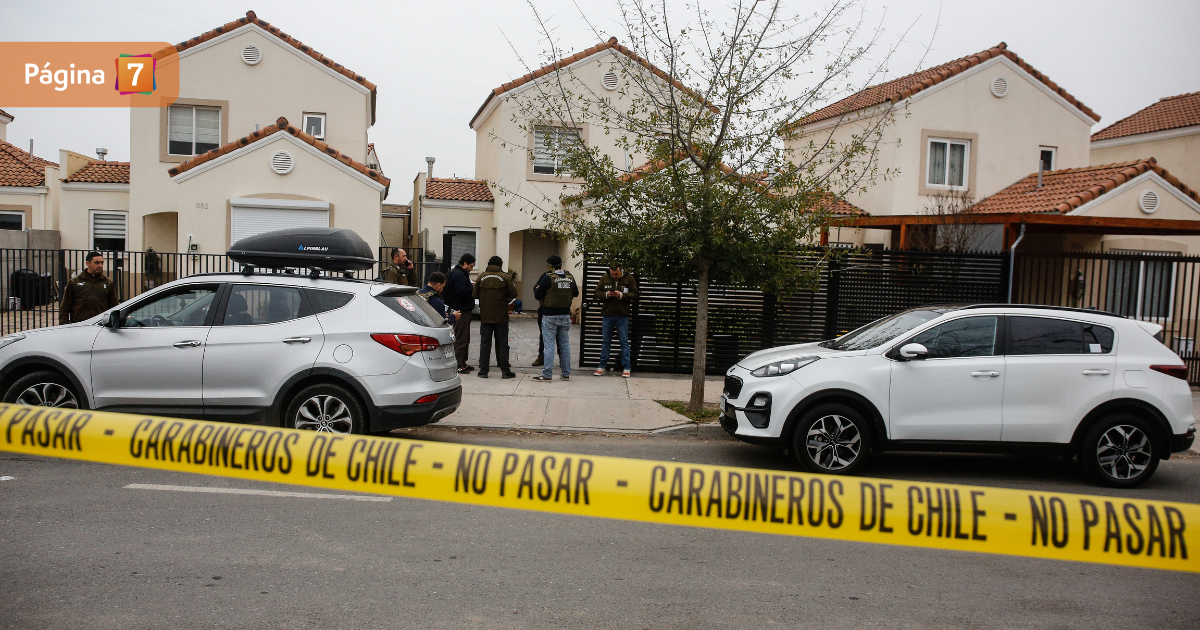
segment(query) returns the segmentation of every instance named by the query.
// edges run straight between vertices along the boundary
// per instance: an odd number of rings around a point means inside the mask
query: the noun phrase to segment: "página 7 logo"
[[[65,91],[70,85],[87,84],[101,85],[105,83],[105,74],[103,70],[76,69],[75,64],[71,63],[69,69],[50,69],[50,62],[46,62],[41,68],[36,63],[26,63],[24,67],[24,83],[29,86],[34,78],[38,83],[46,85],[55,85],[54,90],[59,91]]]

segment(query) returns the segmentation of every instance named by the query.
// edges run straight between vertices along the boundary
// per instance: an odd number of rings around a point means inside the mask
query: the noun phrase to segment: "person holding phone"
[[[615,329],[619,340],[624,379],[631,377],[631,350],[629,338],[629,320],[631,313],[631,306],[638,296],[636,280],[614,262],[609,266],[608,273],[601,277],[595,289],[594,298],[602,304],[602,347],[598,367],[593,375],[604,376],[611,349],[612,336]]]

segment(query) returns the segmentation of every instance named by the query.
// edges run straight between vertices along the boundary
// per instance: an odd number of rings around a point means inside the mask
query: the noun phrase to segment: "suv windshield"
[[[877,347],[894,339],[927,322],[939,317],[949,311],[940,309],[914,309],[883,318],[853,331],[834,340],[821,344],[826,347],[838,350],[864,350]]]

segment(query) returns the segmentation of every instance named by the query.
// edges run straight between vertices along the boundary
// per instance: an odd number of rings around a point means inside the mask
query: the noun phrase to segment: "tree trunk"
[[[700,267],[697,290],[696,324],[693,367],[690,397],[686,410],[692,413],[697,413],[701,411],[704,403],[708,320],[709,264],[705,261]]]

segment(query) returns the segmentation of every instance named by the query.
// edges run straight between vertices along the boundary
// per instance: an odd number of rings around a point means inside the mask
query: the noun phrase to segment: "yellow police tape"
[[[735,530],[1200,572],[1198,527],[1200,505],[1146,500],[851,477],[843,477],[416,441],[386,437],[340,435],[222,423],[0,404],[1,450],[22,453],[342,490],[567,514]]]

